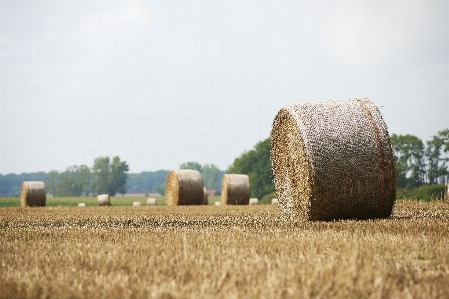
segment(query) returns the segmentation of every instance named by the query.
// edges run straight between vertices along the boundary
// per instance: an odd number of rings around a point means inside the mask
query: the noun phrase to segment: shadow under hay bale
[[[286,106],[279,111],[273,122],[271,134],[271,161],[276,192],[283,217],[290,219],[328,220],[337,219],[355,219],[386,218],[391,214],[396,194],[395,167],[392,148],[387,128],[381,114],[373,102],[367,99],[350,99],[346,100],[301,104]]]
[[[202,205],[204,198],[204,186],[200,171],[194,170],[188,170],[184,169],[182,170],[174,170],[170,171],[167,175],[165,191],[166,200],[167,206],[188,205]]]
[[[225,174],[222,179],[221,199],[222,205],[248,205],[250,197],[250,189],[249,176],[242,174]]]
[[[98,204],[100,206],[111,206],[110,199],[110,198],[109,194],[102,194],[97,196]]]
[[[46,196],[45,183],[41,181],[27,181],[22,183],[21,192],[21,207],[31,207],[46,206]]]

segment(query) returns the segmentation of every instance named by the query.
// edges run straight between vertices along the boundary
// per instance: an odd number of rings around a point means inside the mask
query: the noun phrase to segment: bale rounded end
[[[21,207],[31,207],[46,206],[46,196],[45,183],[41,181],[26,181],[22,183],[21,190]]]
[[[168,206],[185,205],[201,205],[204,200],[204,186],[200,171],[194,170],[185,170],[174,170],[170,171],[167,175],[165,191],[166,201]]]
[[[150,206],[155,206],[157,201],[156,198],[147,198],[147,205]]]
[[[242,174],[225,174],[222,179],[221,200],[222,205],[248,205],[250,197],[250,187],[249,176]]]
[[[99,206],[111,206],[110,199],[110,198],[109,194],[101,194],[97,196],[97,198]]]

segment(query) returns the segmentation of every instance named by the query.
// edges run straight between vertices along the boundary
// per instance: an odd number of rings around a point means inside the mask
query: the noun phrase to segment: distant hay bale
[[[208,193],[206,188],[204,186],[204,192],[203,203],[201,204],[205,205],[208,205]]]
[[[46,196],[45,183],[41,181],[26,181],[22,183],[21,192],[21,207],[29,207],[46,206]]]
[[[78,203],[78,207],[85,207],[85,203]]]
[[[215,204],[215,206],[221,206],[222,205],[220,201],[216,201]]]
[[[150,206],[155,206],[157,201],[156,202],[156,198],[147,198],[147,205]]]
[[[250,198],[249,201],[249,205],[257,205],[258,203],[258,199],[256,198]]]
[[[138,201],[134,201],[136,202],[133,202],[133,206],[136,207],[140,207],[141,205],[142,204]]]
[[[222,179],[221,200],[223,205],[248,205],[250,196],[250,185],[248,176],[243,174],[225,174]]]
[[[100,194],[102,195],[98,195],[97,198],[99,206],[111,206],[110,199],[110,198],[109,194]]]
[[[202,205],[204,198],[204,186],[200,171],[194,170],[190,170],[184,169],[182,170],[173,170],[168,173],[166,181],[165,193],[167,205],[169,206],[184,205]]]
[[[327,220],[338,219],[355,219],[386,218],[391,214],[396,194],[395,169],[392,146],[386,125],[380,112],[371,100],[365,99],[350,99],[346,100],[291,105],[283,108],[278,112],[273,122],[271,134],[271,161],[276,192],[283,217],[291,219]]]
[[[271,204],[278,204],[279,202],[277,198],[272,198],[271,200]]]

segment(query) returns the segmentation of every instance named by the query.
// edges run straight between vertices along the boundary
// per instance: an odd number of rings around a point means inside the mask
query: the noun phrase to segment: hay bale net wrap
[[[206,188],[204,186],[203,192],[204,190],[204,195],[202,204],[204,205],[208,205],[208,197],[209,195]]]
[[[45,183],[41,181],[26,181],[22,183],[21,190],[21,207],[25,207],[30,206],[28,207],[45,206],[46,204],[46,196]]]
[[[276,191],[282,215],[289,219],[302,219],[317,220],[386,218],[390,215],[395,201],[396,191],[394,156],[387,128],[381,114],[373,102],[367,99],[349,99],[345,100],[301,104],[286,106],[279,111],[273,122],[271,134],[271,161]]]
[[[111,206],[110,199],[110,198],[109,194],[101,194],[97,196],[97,198],[99,206]]]
[[[165,191],[166,201],[168,206],[185,205],[202,205],[204,198],[204,184],[200,172],[196,170],[171,170],[167,175]]]
[[[250,197],[250,189],[249,176],[242,174],[225,174],[222,179],[221,199],[222,205],[248,205]]]

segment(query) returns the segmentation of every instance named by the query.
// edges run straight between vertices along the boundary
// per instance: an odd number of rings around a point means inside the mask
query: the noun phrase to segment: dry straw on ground
[[[109,194],[102,194],[97,196],[99,206],[111,206],[110,199],[110,198]]]
[[[27,181],[22,183],[21,192],[21,207],[26,207],[45,206],[46,202],[46,193],[45,186],[44,182],[40,181]]]
[[[208,205],[208,193],[206,188],[204,186],[204,192],[203,203],[201,204],[205,205]]]
[[[184,205],[200,205],[203,203],[204,195],[204,186],[202,178],[200,172],[196,170],[173,170],[168,173],[166,181],[165,193],[167,205],[169,206]]]
[[[150,206],[155,206],[156,204],[156,198],[147,198],[147,205]]]
[[[301,104],[286,106],[279,111],[274,120],[271,133],[271,160],[275,186],[280,208],[284,217],[292,219],[306,219],[313,220],[386,218],[390,215],[394,204],[396,191],[395,176],[395,167],[390,139],[386,125],[381,114],[373,102],[367,99],[350,99],[346,100]]]
[[[309,221],[287,222],[282,220],[278,207],[273,205],[208,207],[200,206],[133,208],[116,206],[112,208],[92,207],[83,209],[67,206],[35,209],[0,208],[0,299],[21,298],[45,298],[49,299],[68,298],[193,298],[197,299],[272,298],[294,299],[299,298],[367,298],[371,299],[390,298],[419,298],[434,299],[449,298],[449,264],[447,244],[449,237],[449,204],[437,200],[430,203],[404,200],[395,204],[391,218],[372,221]]]
[[[250,196],[250,187],[249,176],[242,174],[225,174],[222,179],[221,201],[223,205],[248,205]]]

